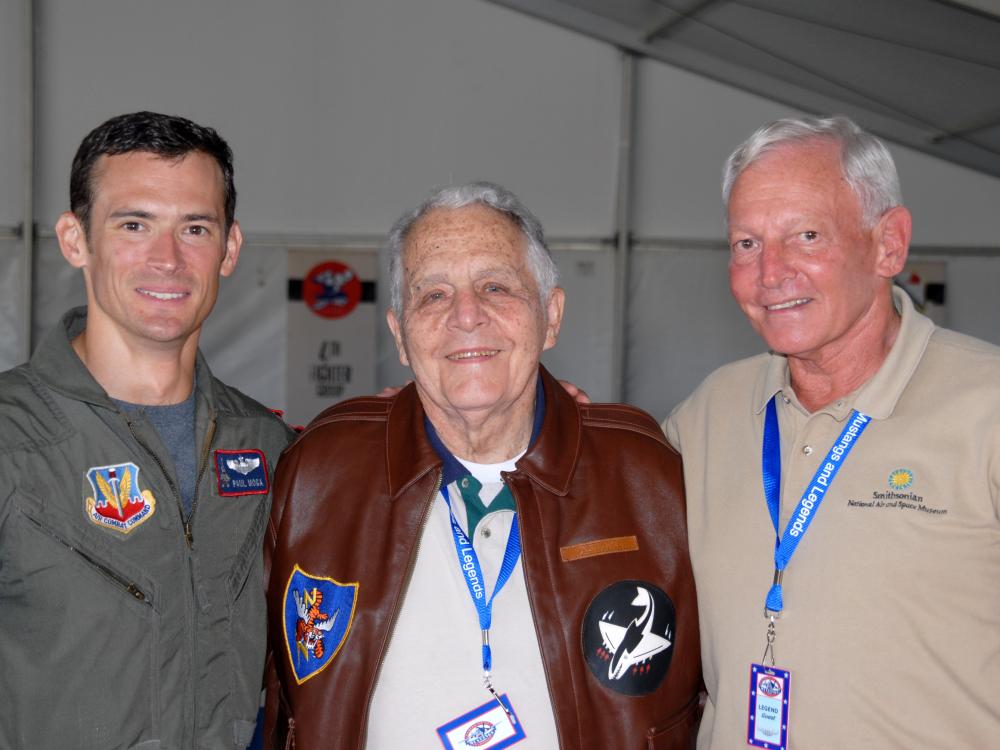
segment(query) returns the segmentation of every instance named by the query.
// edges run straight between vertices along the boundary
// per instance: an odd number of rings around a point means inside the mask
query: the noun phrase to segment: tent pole
[[[616,401],[624,401],[626,397],[627,331],[628,294],[631,241],[631,212],[634,156],[633,143],[635,120],[636,74],[636,55],[623,50],[622,57],[622,75],[616,195],[615,234],[616,239],[613,338],[612,377],[612,394]]]
[[[34,124],[35,97],[34,44],[34,0],[25,0],[24,64],[25,68],[24,131],[24,181],[23,214],[21,224],[22,256],[21,282],[22,296],[22,308],[20,334],[21,361],[26,361],[30,356],[32,348],[33,311],[33,274],[35,231],[34,202],[35,139]]]

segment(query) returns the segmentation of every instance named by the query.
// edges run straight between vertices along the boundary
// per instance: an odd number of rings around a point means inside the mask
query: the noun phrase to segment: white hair
[[[724,205],[728,209],[732,186],[741,173],[764,155],[782,146],[826,140],[840,146],[840,159],[844,178],[858,198],[866,228],[871,228],[887,210],[903,203],[897,170],[891,155],[882,140],[864,131],[845,115],[828,118],[805,117],[780,119],[760,128],[730,155],[723,168],[722,192]]]
[[[392,227],[388,242],[391,289],[391,306],[397,318],[402,320],[404,272],[402,258],[405,242],[409,233],[417,221],[432,210],[440,208],[456,209],[476,204],[482,204],[508,217],[518,228],[526,239],[526,261],[537,283],[543,310],[552,291],[558,283],[558,270],[547,247],[541,223],[520,201],[512,192],[495,183],[480,181],[457,186],[437,189],[416,208],[404,214]]]

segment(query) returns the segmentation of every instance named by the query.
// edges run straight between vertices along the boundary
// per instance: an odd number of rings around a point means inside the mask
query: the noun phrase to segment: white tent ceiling
[[[1000,178],[1000,7],[998,0],[968,0],[962,3],[936,0],[655,0],[491,0],[607,42],[638,55],[655,59],[816,114],[843,113],[885,138]]]

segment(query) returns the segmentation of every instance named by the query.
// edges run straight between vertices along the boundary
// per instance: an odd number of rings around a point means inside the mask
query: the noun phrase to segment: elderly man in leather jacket
[[[396,223],[390,238],[393,305],[387,316],[403,364],[411,367],[416,381],[391,398],[354,399],[320,414],[282,458],[266,542],[271,663],[268,740],[300,747],[373,748],[662,749],[691,747],[700,687],[699,640],[694,587],[688,555],[680,460],[650,416],[629,406],[577,404],[539,364],[540,353],[556,344],[565,299],[539,223],[510,192],[491,183],[477,183],[439,191]]]

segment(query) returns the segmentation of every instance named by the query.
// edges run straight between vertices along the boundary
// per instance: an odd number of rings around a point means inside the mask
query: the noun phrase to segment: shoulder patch
[[[656,690],[666,675],[672,658],[676,619],[674,606],[667,594],[652,584],[642,581],[628,580],[611,584],[595,596],[585,614],[582,625],[582,646],[585,660],[592,674],[602,686],[615,692],[633,696],[646,695]]]
[[[270,490],[268,473],[265,456],[261,449],[228,450],[218,449],[215,452],[215,465],[217,477],[218,493],[222,497],[258,494],[266,494]]]
[[[151,490],[141,488],[139,481],[139,468],[133,461],[119,464],[91,467],[85,473],[84,491],[85,495],[85,509],[88,519],[96,525],[122,533],[127,534],[153,516],[157,504]]]
[[[345,642],[353,620],[359,587],[359,582],[342,583],[332,578],[309,574],[296,564],[286,585],[283,603],[283,629],[288,657],[297,683],[301,685],[324,669],[335,657]]]

